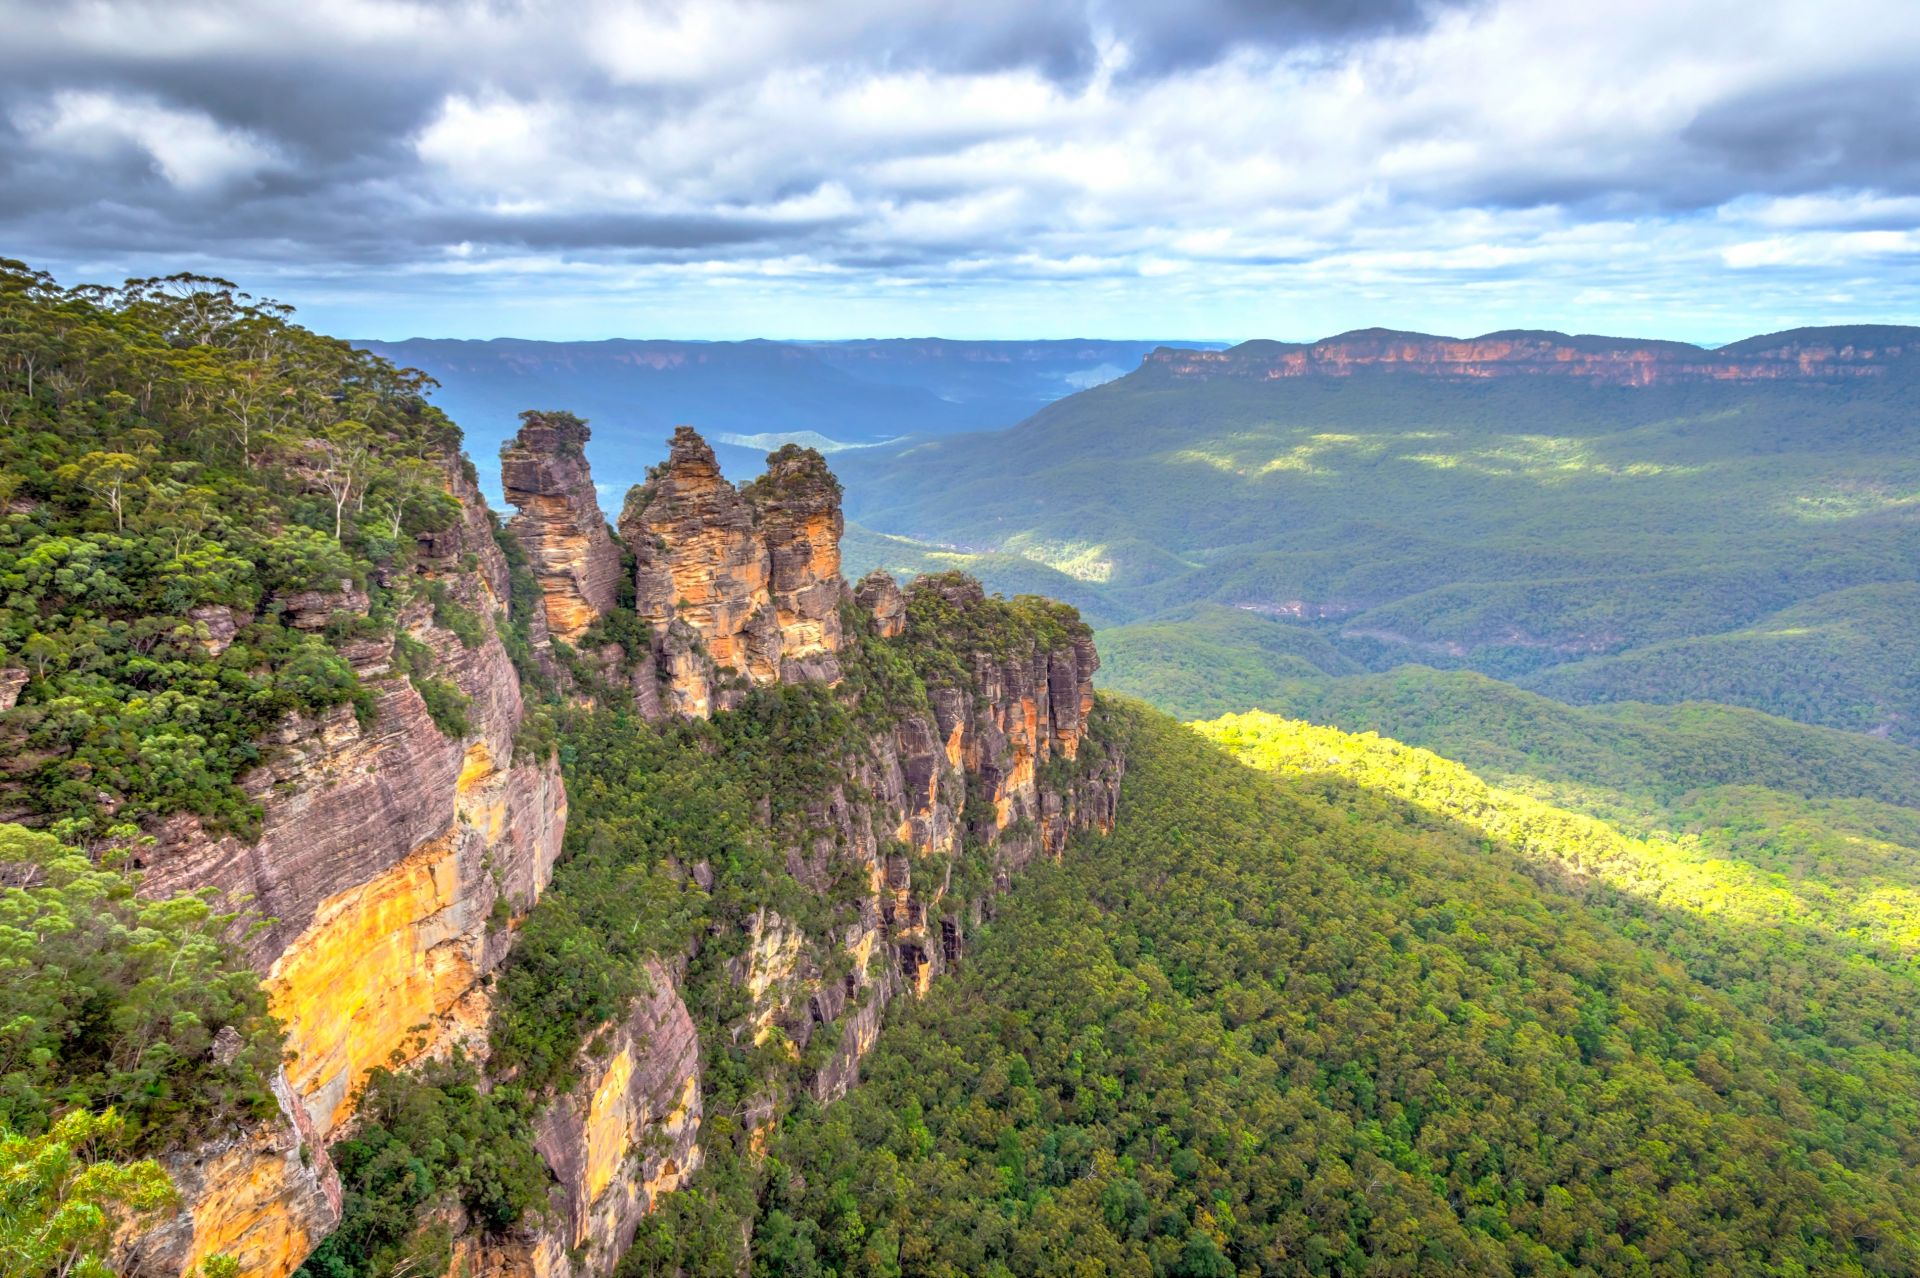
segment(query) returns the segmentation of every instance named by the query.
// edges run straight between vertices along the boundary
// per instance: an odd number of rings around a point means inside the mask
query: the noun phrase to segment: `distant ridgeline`
[[[1069,598],[1103,629],[1110,683],[1182,711],[1214,713],[1262,704],[1278,680],[1408,664],[1475,669],[1573,702],[1715,700],[1818,724],[1920,743],[1920,631],[1906,622],[1920,604],[1920,447],[1912,411],[1920,390],[1920,328],[1864,326],[1792,330],[1709,350],[1682,344],[1516,331],[1463,340],[1370,329],[1310,344],[1250,342],[1222,351],[1156,350],[1135,373],[1053,404],[1004,435],[921,441],[846,458],[851,561],[898,571],[965,568],[987,581]]]
[[[1004,428],[1064,395],[1126,374],[1159,345],[1155,342],[1098,340],[968,341],[913,339],[834,341],[685,341],[654,339],[557,342],[503,338],[478,342],[419,338],[366,344],[374,352],[438,380],[437,403],[462,423],[475,454],[489,455],[517,429],[517,415],[528,403],[564,403],[596,423],[591,456],[610,508],[655,459],[658,440],[682,422],[698,423],[725,467],[758,467],[760,456],[783,443],[796,442],[830,455],[900,438]]]
[[[1261,380],[1315,376],[1350,376],[1368,370],[1450,378],[1559,376],[1634,387],[1698,381],[1830,381],[1880,377],[1920,354],[1920,329],[1897,326],[1858,326],[1842,328],[1808,328],[1751,338],[1712,350],[1678,342],[1568,335],[1554,332],[1513,330],[1462,340],[1381,329],[1358,330],[1312,344],[1256,340],[1218,351],[1159,348],[1145,358],[1143,370],[1176,378],[1240,377]]]
[[[522,513],[504,526],[488,512],[454,426],[423,398],[424,378],[304,329],[221,281],[186,276],[70,291],[14,262],[0,271],[0,1197],[0,1249],[7,1272],[169,1275],[612,1275],[648,1220],[716,1271],[741,1271],[770,1129],[795,1107],[833,1100],[850,1087],[893,999],[926,991],[967,952],[994,896],[1030,861],[1059,856],[1073,832],[1112,826],[1121,767],[1092,694],[1092,637],[1067,606],[988,597],[967,577],[841,580],[839,487],[818,453],[786,447],[744,488],[722,479],[707,443],[685,429],[609,530],[585,462],[586,424],[566,413],[530,413],[503,456],[504,488]]]

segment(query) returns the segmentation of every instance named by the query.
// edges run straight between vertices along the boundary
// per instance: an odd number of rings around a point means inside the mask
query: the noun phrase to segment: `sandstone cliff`
[[[370,1067],[438,1052],[479,1034],[486,1020],[485,976],[507,951],[510,919],[530,908],[548,880],[565,824],[567,798],[554,760],[515,758],[514,738],[524,715],[519,680],[491,627],[472,645],[434,621],[445,605],[491,619],[507,598],[507,568],[472,480],[455,468],[447,480],[464,513],[456,527],[424,539],[406,577],[391,584],[408,597],[395,624],[469,700],[470,732],[455,738],[436,726],[416,686],[395,669],[391,636],[348,642],[344,650],[377,698],[365,724],[345,707],[316,720],[290,719],[266,743],[266,760],[243,780],[265,812],[258,841],[210,835],[191,817],[174,817],[142,860],[145,891],[160,894],[211,886],[267,922],[245,942],[288,1033],[288,1061],[276,1086],[284,1119],[258,1131],[227,1136],[174,1160],[187,1205],[177,1220],[139,1241],[132,1260],[139,1273],[173,1275],[189,1270],[208,1254],[228,1254],[247,1275],[287,1275],[338,1218],[341,1196],[325,1151],[351,1115],[352,1093]],[[339,592],[279,601],[297,625],[323,626],[337,614],[364,615],[369,599],[348,584]],[[414,588],[432,585],[445,592],[442,606]]]
[[[1565,377],[1626,386],[1716,381],[1769,380],[1825,381],[1881,377],[1916,353],[1910,329],[1863,330],[1856,340],[1836,340],[1834,329],[1750,339],[1715,351],[1678,342],[1646,341],[1527,331],[1498,332],[1466,340],[1378,329],[1360,330],[1309,344],[1255,340],[1221,351],[1162,348],[1147,356],[1143,367],[1159,375],[1178,378],[1222,377],[1261,380],[1307,377],[1346,377],[1366,372],[1477,380],[1526,376]]]

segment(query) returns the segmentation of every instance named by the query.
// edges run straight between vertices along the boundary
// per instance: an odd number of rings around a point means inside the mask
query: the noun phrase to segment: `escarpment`
[[[1072,610],[1040,599],[999,600],[955,573],[900,585],[876,574],[853,590],[840,577],[840,487],[818,453],[787,447],[769,456],[766,475],[736,488],[694,431],[677,431],[667,460],[628,499],[616,541],[599,515],[578,421],[533,413],[502,459],[519,513],[500,542],[471,478],[455,465],[444,482],[460,516],[397,557],[385,577],[272,601],[294,627],[335,637],[371,700],[281,722],[243,783],[263,812],[255,840],[172,816],[140,857],[148,892],[211,888],[261,919],[243,941],[288,1036],[277,1119],[174,1158],[183,1210],[130,1245],[133,1272],[173,1277],[222,1255],[248,1274],[289,1275],[342,1219],[363,1231],[328,1150],[362,1131],[361,1091],[371,1071],[460,1056],[483,1091],[506,1089],[542,1179],[532,1208],[495,1219],[447,1189],[416,1209],[420,1238],[445,1238],[445,1273],[610,1276],[651,1212],[709,1163],[753,1159],[778,1116],[801,1095],[828,1102],[852,1088],[893,999],[921,992],[965,955],[969,937],[1023,865],[1062,852],[1073,831],[1111,827],[1123,762],[1101,735],[1091,633]],[[551,910],[577,921],[606,914],[569,871],[554,877],[571,812],[609,799],[599,784],[570,796],[551,747],[553,726],[645,737],[684,755],[687,783],[618,835],[640,891],[679,895],[691,923],[642,957],[645,971],[541,1072],[497,1048],[509,973]],[[745,816],[687,843],[712,794],[735,795]],[[514,567],[501,545],[522,554],[538,588],[513,615]],[[587,923],[572,935],[605,950],[627,943]],[[729,840],[766,849],[763,870]],[[568,858],[605,853],[568,838]],[[631,604],[621,581],[623,556],[633,567]],[[565,960],[554,980],[587,979]]]
[[[1366,372],[1477,380],[1533,376],[1563,377],[1631,387],[1679,383],[1745,381],[1830,381],[1885,377],[1894,368],[1912,369],[1916,345],[1911,329],[1869,327],[1857,330],[1804,330],[1750,339],[1715,350],[1669,341],[1649,341],[1529,331],[1502,331],[1467,340],[1379,329],[1358,330],[1309,344],[1254,340],[1223,350],[1159,349],[1147,356],[1142,367],[1154,375],[1183,379],[1230,378],[1262,381],[1306,377],[1349,377]]]
[[[185,1205],[175,1220],[137,1241],[130,1261],[138,1273],[188,1273],[209,1256],[226,1255],[246,1274],[288,1274],[339,1218],[342,1195],[325,1151],[352,1118],[354,1093],[369,1069],[433,1055],[482,1038],[487,1014],[485,979],[511,944],[511,920],[529,910],[547,882],[565,830],[566,794],[554,759],[515,754],[525,711],[519,679],[493,626],[507,599],[508,572],[477,489],[456,465],[445,482],[461,513],[452,527],[421,538],[410,562],[386,586],[400,603],[389,634],[370,623],[368,594],[352,587],[277,601],[297,626],[330,627],[373,699],[365,712],[344,705],[317,718],[291,717],[263,743],[264,761],[241,780],[263,812],[258,839],[211,833],[190,815],[167,819],[138,859],[150,895],[206,888],[262,921],[244,942],[287,1033],[285,1064],[275,1085],[283,1116],[255,1131],[225,1136],[172,1160]],[[436,722],[427,694],[464,702],[463,723]]]

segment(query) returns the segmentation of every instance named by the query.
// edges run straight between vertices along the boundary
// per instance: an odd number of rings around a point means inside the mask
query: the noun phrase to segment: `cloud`
[[[110,92],[61,90],[40,107],[21,107],[14,121],[31,146],[96,161],[109,161],[126,148],[136,148],[149,158],[153,168],[177,189],[202,190],[257,173],[273,162],[273,150],[245,131],[224,127],[202,112],[166,107],[150,100],[124,97]]]
[[[1908,241],[1920,219],[1920,31],[1907,0],[1621,0],[1603,7],[1544,0],[978,0],[964,7],[924,0],[351,0],[316,6],[257,0],[0,0],[0,231],[11,253],[94,277],[201,265],[315,306],[330,322],[517,325],[714,323],[745,333],[938,316],[1010,332],[1096,323],[1142,332],[1178,320],[1199,335],[1318,330],[1315,307],[1378,323],[1463,305],[1463,290],[1508,310],[1490,323],[1607,322],[1636,314],[1813,316],[1836,297],[1878,296],[1891,308],[1920,306]],[[739,290],[762,290],[766,308],[727,311],[739,307]],[[448,305],[481,289],[493,305]]]

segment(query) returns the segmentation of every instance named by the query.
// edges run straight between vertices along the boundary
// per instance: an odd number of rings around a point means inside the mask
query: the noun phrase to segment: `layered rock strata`
[[[1306,344],[1256,340],[1218,351],[1162,348],[1147,356],[1143,368],[1166,377],[1271,380],[1305,377],[1348,377],[1368,371],[1468,380],[1550,375],[1632,387],[1677,383],[1764,380],[1831,381],[1881,377],[1918,353],[1910,329],[1865,330],[1856,341],[1835,340],[1831,331],[1814,330],[1755,338],[1714,351],[1679,342],[1633,340],[1533,331],[1505,331],[1465,340],[1369,328]]]
[[[285,722],[263,743],[266,759],[241,781],[263,810],[262,832],[255,842],[207,831],[190,815],[171,818],[140,858],[144,891],[159,895],[209,887],[263,922],[244,941],[287,1032],[288,1060],[276,1082],[283,1118],[174,1159],[185,1206],[177,1220],[139,1240],[129,1266],[143,1275],[188,1273],[210,1254],[227,1254],[249,1275],[287,1275],[339,1217],[340,1193],[326,1150],[351,1117],[354,1092],[370,1068],[418,1058],[482,1036],[487,1010],[484,980],[511,944],[510,920],[528,911],[548,881],[564,830],[567,797],[554,759],[515,759],[514,738],[524,713],[520,685],[502,644],[490,629],[472,647],[434,622],[434,603],[397,582],[412,598],[395,621],[468,700],[469,732],[456,738],[440,730],[412,682],[393,669],[391,638],[348,641],[343,651],[376,699],[364,723],[349,707]],[[456,469],[447,480],[464,513],[458,525],[422,540],[412,577],[438,586],[452,604],[487,619],[506,606],[508,572],[477,489]],[[368,596],[351,589],[281,603],[301,621],[365,613]]]
[[[839,574],[840,488],[818,453],[789,446],[771,455],[767,473],[741,491],[723,477],[709,445],[692,428],[680,427],[672,437],[669,459],[628,496],[618,526],[636,564],[636,609],[654,633],[654,662],[668,712],[702,717],[734,706],[749,688],[784,680],[838,681],[842,582]]]

